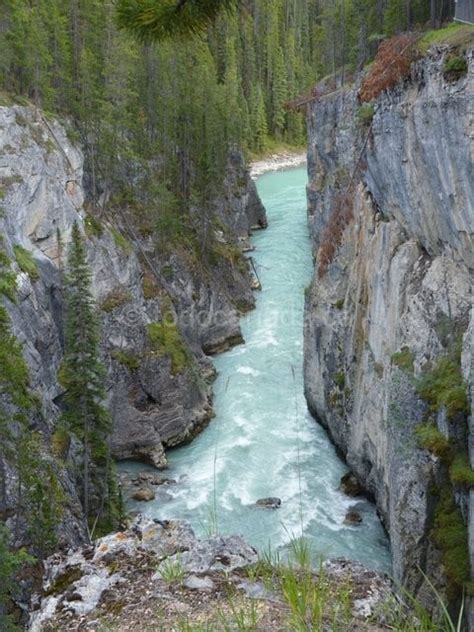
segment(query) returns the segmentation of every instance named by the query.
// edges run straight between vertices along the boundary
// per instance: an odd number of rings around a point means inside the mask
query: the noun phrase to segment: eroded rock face
[[[474,128],[472,102],[474,69],[472,50],[468,54],[471,72],[455,84],[447,83],[441,74],[445,51],[436,51],[415,65],[410,81],[379,97],[357,185],[351,195],[354,219],[345,228],[341,243],[326,273],[320,277],[316,264],[315,279],[307,295],[305,329],[305,369],[306,395],[310,410],[326,428],[360,482],[375,497],[391,539],[395,577],[423,597],[427,592],[416,568],[419,564],[441,589],[445,580],[440,563],[440,553],[429,538],[435,502],[432,491],[440,472],[439,458],[420,448],[415,431],[424,418],[427,406],[416,393],[415,376],[449,348],[452,330],[463,337],[463,370],[472,392],[472,297],[474,262],[474,181],[472,165]],[[346,190],[368,134],[357,122],[357,91],[350,88],[311,106],[308,119],[309,221],[316,256],[337,195]],[[448,437],[454,428],[441,413],[437,420],[439,429]],[[468,506],[465,492],[455,494],[461,508]]]
[[[178,250],[170,255],[162,254],[150,238],[138,238],[120,213],[100,218],[99,228],[91,222],[84,209],[83,159],[80,151],[68,138],[64,128],[58,122],[47,120],[37,109],[16,106],[0,108],[0,180],[3,214],[0,219],[3,248],[11,259],[17,276],[18,300],[16,304],[6,301],[14,333],[23,344],[31,375],[31,386],[42,396],[43,412],[38,428],[49,445],[59,415],[63,393],[56,376],[63,356],[63,302],[62,277],[73,223],[78,222],[86,237],[89,262],[93,276],[92,289],[102,313],[102,357],[108,371],[108,405],[113,417],[112,453],[118,459],[137,459],[160,468],[166,468],[165,449],[191,440],[212,418],[212,379],[215,371],[207,353],[216,352],[242,341],[239,323],[240,313],[254,307],[253,278],[245,260],[237,266],[232,258],[223,256],[204,268]],[[217,236],[224,252],[245,243],[253,227],[265,227],[265,211],[240,155],[233,153],[229,165],[224,196],[214,202],[216,214],[226,231]],[[177,328],[182,353],[179,365],[151,339],[149,326],[165,322]],[[19,271],[12,249],[18,243],[31,253],[40,273],[38,281]],[[15,509],[15,472],[5,464],[8,475],[5,504],[10,515]],[[81,529],[80,508],[75,497],[73,511],[78,515],[68,523]],[[74,497],[73,484],[65,472],[64,486]],[[74,543],[78,539],[67,533],[65,540]]]

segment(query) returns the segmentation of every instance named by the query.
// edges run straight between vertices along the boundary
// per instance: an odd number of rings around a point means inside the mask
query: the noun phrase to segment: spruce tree
[[[83,462],[82,471],[82,501],[86,518],[92,517],[91,512],[99,508],[90,506],[90,488],[98,489],[105,479],[106,489],[108,477],[104,475],[108,465],[108,450],[107,441],[111,427],[109,415],[103,404],[105,397],[105,369],[99,357],[100,332],[95,303],[91,293],[91,273],[88,265],[85,245],[78,226],[75,222],[72,229],[72,238],[68,260],[65,287],[66,324],[65,329],[65,354],[59,377],[61,383],[65,389],[65,411],[63,417],[68,428],[81,441]],[[100,492],[105,498],[109,490],[101,488]],[[102,471],[102,476],[97,475]]]

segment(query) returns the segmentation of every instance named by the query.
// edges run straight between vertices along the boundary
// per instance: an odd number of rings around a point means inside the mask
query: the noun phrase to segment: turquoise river
[[[312,278],[312,257],[306,221],[306,169],[300,168],[266,174],[258,178],[257,187],[267,210],[269,225],[267,230],[258,232],[251,238],[256,248],[253,256],[263,288],[258,295],[257,309],[244,317],[241,324],[246,343],[214,358],[219,375],[215,384],[215,417],[207,429],[190,444],[169,452],[170,467],[165,475],[178,483],[159,488],[156,500],[148,503],[133,503],[133,508],[161,519],[176,518],[189,520],[200,536],[216,531],[223,534],[239,533],[260,550],[284,551],[292,537],[304,535],[310,542],[315,557],[346,557],[362,561],[369,566],[391,572],[390,552],[386,536],[372,504],[365,500],[348,498],[338,490],[340,478],[348,470],[338,457],[325,432],[308,413],[303,391],[303,328],[304,290]],[[257,499],[271,496],[281,497],[281,508],[274,510],[262,509],[255,506]],[[364,520],[358,527],[344,525],[345,514],[354,504]],[[125,464],[122,469],[136,469],[137,465]]]

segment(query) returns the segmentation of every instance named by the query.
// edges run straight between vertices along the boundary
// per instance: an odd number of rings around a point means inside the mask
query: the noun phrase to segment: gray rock
[[[242,583],[237,584],[237,588],[245,593],[245,595],[253,599],[260,600],[276,600],[276,595],[267,589],[263,583],[258,581],[257,582],[245,581],[240,582]]]
[[[184,569],[188,573],[199,575],[208,573],[221,571],[230,572],[249,566],[256,563],[258,556],[254,548],[249,546],[240,536],[231,536],[225,537],[217,536],[205,541],[198,541],[188,550],[180,554],[178,558]]]
[[[133,499],[139,501],[143,501],[148,502],[155,499],[155,494],[153,490],[147,487],[142,487],[134,492],[132,496]]]
[[[433,483],[442,475],[438,459],[419,447],[415,430],[424,418],[426,406],[416,393],[415,380],[422,368],[446,352],[446,322],[452,321],[461,332],[471,319],[474,260],[474,179],[472,175],[472,96],[474,77],[472,48],[467,54],[471,72],[455,86],[445,83],[442,73],[445,51],[440,50],[415,63],[410,79],[377,98],[372,129],[368,138],[355,121],[358,108],[357,86],[311,104],[308,111],[308,216],[317,269],[305,303],[305,391],[310,411],[324,426],[356,476],[374,497],[391,540],[395,579],[432,606],[433,597],[416,568],[421,565],[442,593],[445,585],[439,551],[430,540]],[[347,188],[366,140],[366,149],[351,197],[353,217],[344,230],[326,274],[319,275],[318,252],[339,193]],[[472,328],[463,341],[463,371],[472,389]],[[400,369],[396,355],[406,348],[412,361]],[[467,494],[455,494],[461,508],[468,506]],[[437,420],[443,432],[450,431],[441,414]],[[473,536],[470,555],[474,556]]]
[[[260,507],[271,509],[276,509],[280,507],[281,505],[281,499],[276,497],[269,497],[267,498],[263,498],[256,501],[256,505]]]
[[[189,575],[185,580],[183,585],[187,588],[192,590],[196,590],[202,592],[210,592],[214,590],[215,586],[214,582],[208,577],[199,577],[195,575]]]

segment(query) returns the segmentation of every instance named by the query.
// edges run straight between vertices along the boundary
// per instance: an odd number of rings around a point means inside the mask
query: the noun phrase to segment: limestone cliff
[[[462,374],[474,395],[473,376],[474,180],[472,167],[474,128],[474,67],[472,50],[465,52],[470,71],[457,81],[448,80],[442,71],[449,49],[440,47],[413,65],[409,79],[379,96],[372,109],[360,110],[357,86],[349,86],[308,106],[309,220],[316,260],[315,278],[307,294],[305,329],[305,368],[306,394],[309,407],[328,432],[361,482],[374,497],[391,539],[395,578],[429,601],[428,592],[417,567],[421,567],[443,591],[453,589],[445,551],[437,534],[442,490],[448,489],[466,523],[469,511],[468,484],[450,480],[448,464],[421,433],[429,432],[458,452],[467,451],[467,409],[464,404],[451,411],[420,396],[420,383],[434,372],[440,357],[451,357],[456,341],[462,341]],[[322,246],[333,238],[332,254],[326,266],[322,262]],[[334,225],[334,215],[341,205],[349,206],[340,224]]]
[[[114,457],[140,459],[161,468],[166,465],[165,448],[188,441],[211,419],[213,366],[208,354],[240,341],[239,313],[253,307],[252,276],[241,250],[253,228],[266,226],[265,212],[239,152],[232,152],[223,196],[214,203],[216,221],[208,231],[214,249],[205,264],[187,246],[161,251],[149,233],[139,236],[132,217],[121,209],[89,215],[83,185],[83,159],[80,149],[69,139],[63,126],[32,107],[0,107],[0,172],[2,249],[11,260],[16,277],[17,303],[4,299],[16,337],[22,344],[30,371],[32,389],[42,397],[42,411],[33,424],[45,439],[46,450],[54,439],[63,393],[56,376],[63,356],[63,303],[62,280],[72,225],[77,220],[85,234],[93,282],[93,291],[102,315],[102,355],[108,370],[108,404],[113,416],[112,450]],[[2,515],[14,517],[17,500],[15,494],[16,474],[0,453],[0,476],[6,472],[7,486],[0,500]],[[66,471],[62,482],[75,509],[75,518],[68,521],[61,537],[65,544],[82,539],[80,507]],[[169,349],[153,339],[153,325],[161,326],[164,321],[173,333],[174,349]],[[27,274],[15,258],[15,245],[31,253],[38,274]]]

